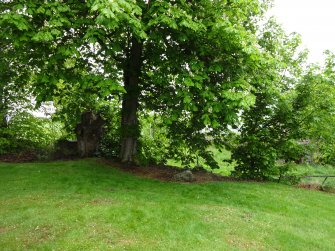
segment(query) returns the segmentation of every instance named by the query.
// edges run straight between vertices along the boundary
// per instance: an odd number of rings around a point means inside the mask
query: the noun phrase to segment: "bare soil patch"
[[[138,176],[168,182],[176,182],[173,176],[185,170],[177,167],[163,165],[161,166],[139,166],[132,164],[123,164],[119,162],[111,160],[100,160],[102,163],[107,164],[120,170],[137,175]],[[213,173],[209,171],[201,170],[191,170],[193,174],[194,180],[192,182],[200,183],[204,182],[223,181],[242,181],[236,178],[218,175]]]
[[[0,234],[1,234],[5,233],[9,231],[9,228],[8,227],[4,227],[0,226]]]
[[[310,190],[314,190],[319,191],[330,193],[335,193],[335,189],[334,187],[324,186],[320,185],[322,184],[314,183],[301,183],[296,186],[299,188]]]
[[[38,154],[35,152],[20,152],[22,153],[18,153],[6,154],[0,155],[0,162],[10,162],[15,163],[26,162],[30,162],[38,160]]]
[[[301,183],[297,185],[297,187],[310,190],[321,190],[321,185],[316,183]]]

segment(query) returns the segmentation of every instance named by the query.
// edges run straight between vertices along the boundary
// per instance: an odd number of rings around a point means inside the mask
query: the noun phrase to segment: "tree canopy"
[[[92,94],[101,99],[113,99],[121,95],[122,103],[122,145],[120,155],[123,161],[132,161],[136,151],[138,134],[139,134],[137,111],[151,111],[161,114],[169,127],[170,136],[180,140],[186,140],[188,145],[194,147],[202,147],[209,135],[214,136],[220,135],[230,125],[237,123],[239,111],[252,105],[254,101],[250,80],[259,67],[261,56],[255,34],[258,20],[267,8],[268,3],[260,1],[114,1],[89,1],[85,2],[71,1],[2,1],[0,25],[6,28],[1,35],[2,40],[6,40],[11,48],[22,52],[20,62],[24,69],[29,69],[38,101],[52,100],[72,90],[75,86],[83,92]]]

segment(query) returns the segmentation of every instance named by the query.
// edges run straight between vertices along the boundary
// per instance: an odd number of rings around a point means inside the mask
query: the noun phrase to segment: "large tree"
[[[112,98],[116,95],[122,95],[121,122],[121,159],[125,162],[133,161],[136,153],[139,132],[138,111],[153,111],[160,114],[170,129],[170,134],[178,141],[184,141],[191,146],[203,150],[210,144],[208,139],[219,139],[228,126],[237,124],[239,111],[253,105],[254,97],[250,92],[252,88],[250,81],[257,70],[262,59],[254,33],[257,29],[256,23],[268,6],[268,1],[246,0],[237,1],[223,0],[210,1],[206,0],[193,1],[187,0],[165,1],[124,0],[52,1],[18,0],[1,0],[0,19],[1,34],[0,39],[10,41],[12,47],[20,53],[20,63],[31,69],[37,101],[52,100],[77,84],[82,91],[95,94],[99,98]],[[214,142],[221,145],[220,140]]]

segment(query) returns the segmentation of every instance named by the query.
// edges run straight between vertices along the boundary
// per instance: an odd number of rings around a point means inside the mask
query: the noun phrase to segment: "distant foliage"
[[[141,135],[139,139],[139,147],[138,162],[145,165],[154,164],[166,164],[167,161],[169,148],[171,147],[171,142],[167,136],[167,129],[159,116],[151,115],[147,116],[140,116],[141,130]]]
[[[301,143],[301,141],[294,139],[289,139],[285,141],[284,141],[279,150],[279,154],[278,158],[283,160],[286,162],[294,162],[298,163],[304,160],[305,157],[308,153],[308,146],[305,145]]]
[[[169,159],[179,162],[184,167],[195,167],[200,168],[200,165],[204,165],[211,168],[218,168],[217,158],[215,160],[212,145],[213,141],[205,138],[205,132],[199,134],[199,138],[196,140],[192,139],[186,140],[182,139],[177,131],[169,132],[170,128],[165,125],[162,116],[153,114],[148,116],[140,116],[141,128],[141,134],[139,142],[139,153],[137,161],[141,164],[147,165],[152,164],[166,164]],[[193,134],[196,135],[197,133],[194,129]],[[176,127],[180,129],[182,127]]]
[[[64,132],[61,124],[56,122],[56,123],[47,118],[39,118],[34,116],[27,112],[20,112],[10,119],[7,128],[1,128],[0,154],[13,153],[28,151],[36,151],[42,154],[48,154],[52,150],[54,142],[62,136]]]
[[[236,146],[232,149],[233,153],[232,156],[236,160],[237,166],[234,175],[245,178],[262,179],[269,179],[276,167],[276,161],[281,158],[287,161],[301,158],[299,146],[295,143],[299,138],[297,130],[298,124],[293,106],[294,94],[294,87],[299,81],[306,55],[305,53],[298,53],[298,48],[301,41],[299,37],[295,34],[288,36],[274,20],[270,19],[261,32],[259,36],[259,43],[264,49],[264,58],[269,59],[263,63],[264,70],[253,79],[255,88],[254,92],[256,99],[255,105],[249,109],[245,109],[242,114],[241,119],[242,124]]]
[[[297,168],[298,167],[294,164],[292,163],[288,163],[283,165],[279,165],[274,169],[274,173],[273,174],[277,176],[275,177],[279,177],[278,180],[278,182],[285,183],[285,184],[294,185],[298,184],[301,180],[302,176],[295,173],[294,172]]]
[[[322,66],[316,65],[311,65],[307,70],[301,82],[296,89],[296,97],[294,101],[294,107],[299,125],[296,129],[299,131],[300,137],[309,141],[308,149],[313,158],[313,162],[325,164],[335,164],[335,136],[334,132],[335,118],[335,90],[334,86],[335,80],[335,55],[328,51],[326,54],[326,58],[325,62]]]
[[[118,102],[114,101],[107,105],[100,107],[99,112],[106,122],[103,130],[103,134],[98,151],[100,156],[108,158],[118,158],[120,153],[120,125],[121,115],[118,109]]]

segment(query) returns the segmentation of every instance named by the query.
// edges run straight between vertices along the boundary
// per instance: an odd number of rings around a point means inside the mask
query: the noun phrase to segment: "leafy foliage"
[[[198,154],[209,161],[213,160],[205,149],[214,143],[220,147],[222,134],[229,124],[237,124],[239,110],[247,108],[255,102],[250,80],[262,60],[254,34],[257,28],[257,20],[260,19],[269,5],[267,1],[246,0],[240,1],[198,1],[194,2],[180,1],[124,1],[110,2],[102,0],[84,2],[72,1],[61,2],[57,1],[44,2],[12,0],[4,3],[0,12],[0,26],[7,29],[0,35],[16,50],[25,50],[25,54],[17,60],[30,67],[32,74],[31,78],[38,102],[49,100],[60,100],[70,94],[70,99],[84,101],[108,99],[122,94],[121,144],[139,136],[138,131],[138,108],[142,111],[155,112],[161,115],[170,138],[178,145],[184,145],[191,150],[187,158],[194,159]],[[210,142],[209,138],[214,138],[215,142]],[[136,118],[128,119],[135,114]],[[129,160],[130,156],[123,158]]]
[[[301,153],[293,142],[297,139],[296,130],[297,123],[293,106],[293,88],[299,79],[299,75],[302,71],[302,67],[306,54],[297,52],[300,41],[298,36],[294,34],[290,36],[286,35],[279,25],[271,18],[259,36],[260,44],[264,49],[265,56],[264,57],[268,59],[263,66],[263,72],[258,74],[254,79],[256,88],[255,91],[256,101],[255,105],[248,110],[244,111],[242,115],[242,122],[241,133],[238,145],[233,150],[233,157],[238,163],[234,174],[242,177],[264,179],[270,176],[278,159],[282,158],[287,161],[299,159]]]
[[[306,74],[297,88],[296,97],[294,101],[294,107],[297,112],[297,119],[299,123],[299,132],[301,137],[308,140],[309,144],[309,151],[316,153],[314,157],[315,162],[327,163],[331,164],[335,163],[335,153],[334,149],[335,143],[334,125],[335,121],[335,98],[334,86],[335,80],[335,55],[329,52],[326,52],[327,57],[324,66],[322,67],[315,65],[310,66]]]
[[[138,159],[139,163],[143,165],[156,164],[166,164],[167,162],[169,150],[172,146],[167,133],[167,129],[162,120],[158,116],[152,115],[147,116],[140,116],[141,128],[141,134],[139,142],[140,146],[139,147],[139,152]]]
[[[44,155],[48,154],[52,150],[54,142],[58,139],[63,135],[62,125],[60,123],[56,123],[47,118],[39,118],[34,116],[27,112],[19,112],[9,120],[8,127],[0,131],[1,135],[0,148],[0,154],[13,153],[28,151],[33,151],[38,153]]]
[[[114,101],[109,104],[104,103],[104,106],[102,106],[97,110],[102,117],[104,118],[105,122],[102,139],[98,150],[100,155],[107,158],[117,158],[120,153],[120,123],[121,117],[119,109],[118,109],[120,105],[118,101]]]

